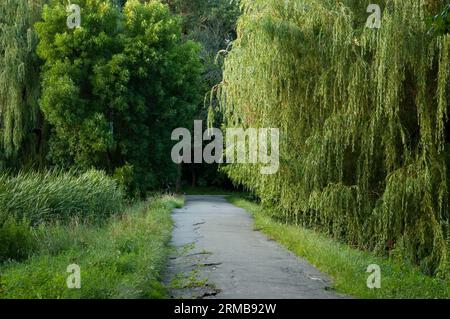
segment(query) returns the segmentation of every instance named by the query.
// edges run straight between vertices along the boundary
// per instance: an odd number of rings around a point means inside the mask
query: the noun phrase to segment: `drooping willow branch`
[[[223,84],[215,90],[227,126],[278,127],[282,130],[281,167],[276,176],[260,176],[258,167],[246,165],[233,165],[225,168],[231,178],[252,190],[267,204],[275,206],[275,217],[321,230],[339,239],[362,248],[403,256],[420,265],[425,272],[443,274],[448,266],[449,217],[447,168],[450,158],[447,109],[450,95],[450,35],[433,36],[429,34],[426,18],[434,13],[435,8],[444,8],[445,1],[390,0],[378,1],[382,11],[381,29],[365,28],[367,16],[366,9],[370,1],[294,0],[247,0],[242,3],[244,13],[239,22],[239,37],[225,59]]]

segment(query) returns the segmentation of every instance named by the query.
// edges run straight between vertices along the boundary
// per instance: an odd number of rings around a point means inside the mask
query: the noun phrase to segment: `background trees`
[[[40,288],[39,295],[62,297],[53,280],[60,278],[59,271],[51,268],[58,262],[66,266],[66,258],[79,263],[86,250],[86,237],[96,240],[89,243],[90,258],[104,260],[105,243],[110,243],[111,251],[123,251],[123,245],[141,245],[143,254],[133,250],[128,257],[137,265],[132,274],[135,289],[125,289],[143,297],[160,293],[158,277],[165,260],[170,234],[170,211],[178,200],[153,198],[150,206],[145,202],[131,209],[124,195],[126,189],[128,197],[146,197],[169,181],[177,179],[179,173],[170,156],[172,129],[190,124],[202,98],[200,46],[182,36],[181,20],[159,1],[144,3],[138,1],[92,0],[70,1],[81,6],[81,28],[69,29],[67,23],[67,0],[1,0],[0,5],[0,260],[2,297],[6,283],[3,275],[11,260],[20,261],[33,256],[42,260],[42,265],[24,266],[31,270],[29,285]],[[117,296],[131,280],[120,270],[115,275],[115,284],[105,275],[110,296]],[[94,280],[95,296],[106,297],[105,289]],[[13,286],[18,280],[13,273],[8,281]],[[108,264],[116,270],[114,261],[108,260]],[[116,233],[121,239],[110,240]],[[94,279],[103,277],[93,274]]]
[[[239,0],[219,0],[215,1],[203,0],[162,0],[167,3],[173,12],[181,17],[182,21],[182,27],[184,38],[195,41],[201,45],[200,57],[204,68],[201,77],[201,92],[206,101],[209,101],[210,97],[211,88],[215,87],[222,79],[222,62],[225,51],[230,49],[236,37],[236,26],[237,20],[240,14]],[[189,165],[184,165],[182,170],[185,183],[195,186],[211,186],[228,187],[232,185],[226,175],[219,171],[217,165],[205,164],[191,164]],[[206,128],[208,113],[208,109],[203,100],[199,104],[194,119],[203,120]],[[216,114],[217,118],[221,118],[220,114]],[[193,125],[192,121],[189,127]]]

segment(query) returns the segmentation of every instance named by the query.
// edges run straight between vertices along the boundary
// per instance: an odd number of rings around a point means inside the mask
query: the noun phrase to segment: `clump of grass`
[[[68,221],[75,217],[85,220],[102,220],[120,211],[123,207],[124,197],[123,193],[114,180],[101,171],[91,170],[80,174],[73,172],[49,171],[44,173],[36,172],[22,172],[14,176],[4,173],[0,175],[0,207],[2,207],[2,214],[12,215],[19,218],[26,218],[34,225],[45,222],[58,220],[63,221]]]
[[[34,256],[23,263],[11,262],[0,265],[0,298],[124,298],[165,298],[165,289],[161,282],[161,278],[170,250],[169,242],[171,237],[172,221],[170,214],[173,208],[182,206],[183,202],[180,198],[166,196],[151,199],[147,202],[137,204],[123,214],[111,217],[105,224],[90,224],[72,223],[72,225],[57,224],[40,227],[35,234],[40,254]],[[78,264],[81,270],[81,289],[67,289],[66,280],[69,275],[66,271],[69,264]]]
[[[0,263],[9,259],[20,260],[27,258],[30,253],[35,249],[36,243],[33,238],[33,232],[27,220],[19,220],[12,216],[8,216],[1,213],[1,207],[0,209]]]
[[[255,229],[260,230],[299,256],[303,257],[325,273],[331,276],[334,280],[334,288],[337,292],[361,298],[450,298],[450,281],[424,275],[417,267],[405,261],[377,256],[373,253],[356,249],[325,236],[317,232],[297,226],[276,221],[271,216],[270,209],[265,209],[260,205],[247,200],[240,196],[232,196],[228,198],[230,202],[252,213],[255,221]],[[381,289],[370,289],[366,286],[369,275],[366,271],[370,264],[378,264],[381,269]]]
[[[19,260],[26,259],[31,252],[35,251],[35,242],[32,235],[36,227],[40,232],[63,230],[57,227],[51,227],[46,230],[46,224],[66,224],[75,220],[85,223],[104,221],[110,216],[121,211],[123,207],[124,199],[123,193],[114,180],[102,172],[92,170],[81,174],[73,172],[51,171],[44,173],[33,172],[21,173],[12,176],[5,173],[0,174],[0,262],[8,259]],[[65,245],[62,240],[58,245]]]

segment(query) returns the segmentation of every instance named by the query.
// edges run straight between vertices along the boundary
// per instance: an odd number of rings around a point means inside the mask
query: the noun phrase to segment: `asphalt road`
[[[330,279],[305,260],[296,256],[258,231],[254,230],[252,217],[246,211],[227,202],[224,196],[200,196],[187,196],[185,207],[173,211],[175,226],[173,233],[172,245],[177,248],[170,260],[166,280],[172,298],[222,298],[239,299],[243,298],[254,299],[310,299],[343,298],[330,289],[331,283]]]

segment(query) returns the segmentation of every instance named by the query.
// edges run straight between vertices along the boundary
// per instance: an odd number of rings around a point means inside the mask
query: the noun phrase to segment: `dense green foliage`
[[[0,263],[9,260],[22,260],[27,258],[34,250],[36,246],[32,234],[32,229],[26,219],[20,219],[10,216],[1,209],[0,212]]]
[[[102,298],[165,298],[165,291],[161,283],[163,270],[170,250],[168,246],[172,227],[170,215],[171,209],[182,206],[182,200],[171,197],[153,198],[148,202],[140,204],[127,210],[124,214],[111,218],[105,225],[78,223],[66,225],[51,224],[33,231],[33,240],[37,242],[33,257],[22,263],[11,262],[0,265],[0,298]],[[81,289],[67,289],[66,280],[69,274],[66,272],[67,266],[74,263],[80,266],[81,274]]]
[[[39,71],[39,64],[35,50],[37,42],[35,31],[33,25],[40,17],[41,6],[44,0],[1,0],[0,5],[0,169],[4,166],[7,158],[12,158],[17,161],[18,157],[25,154],[28,156],[28,162],[34,158],[39,142],[32,130],[38,122],[38,99],[40,90]]]
[[[67,26],[67,0],[1,0],[0,8],[0,298],[20,297],[79,298],[158,297],[163,295],[160,276],[168,250],[167,243],[170,237],[170,210],[180,202],[172,198],[160,199],[119,216],[124,207],[125,195],[146,197],[147,192],[177,179],[180,171],[170,158],[171,132],[176,127],[189,127],[203,104],[203,95],[220,80],[221,69],[213,63],[214,55],[228,44],[237,16],[236,6],[224,1],[214,4],[204,0],[202,12],[189,11],[196,17],[195,21],[176,16],[178,9],[172,6],[173,12],[161,1],[72,0],[81,7],[81,27],[72,29]],[[79,291],[68,290],[65,284],[67,266],[74,261],[87,269],[83,274],[83,289]],[[195,8],[185,1],[182,9]]]
[[[192,41],[195,37],[185,35],[199,29],[169,11],[169,7],[158,1],[136,1],[88,0],[70,1],[81,6],[81,27],[72,29],[67,26],[67,0],[7,0],[0,3],[0,263],[10,260],[22,261],[32,255],[33,280],[43,279],[42,287],[34,291],[40,296],[53,296],[59,291],[52,291],[54,280],[45,276],[57,276],[56,281],[63,278],[51,265],[72,260],[74,252],[87,260],[102,260],[102,265],[108,264],[104,254],[111,254],[110,267],[118,271],[103,278],[102,284],[92,279],[92,287],[83,291],[85,297],[138,296],[155,296],[161,291],[155,274],[161,269],[169,233],[168,201],[159,201],[151,205],[153,216],[134,214],[124,218],[114,217],[107,229],[100,225],[123,209],[125,196],[145,196],[147,192],[176,179],[180,172],[170,159],[171,133],[175,127],[189,127],[203,102],[203,96],[210,86],[204,81],[205,49]],[[1,285],[12,286],[29,270],[27,263],[4,265],[13,276],[1,279],[0,293],[1,297],[25,295],[7,287],[7,296]],[[114,238],[116,230],[125,234],[114,242],[107,242],[106,238]],[[116,265],[114,252],[127,251]],[[100,278],[104,269],[93,269],[92,278]],[[208,7],[208,14],[215,14],[215,20],[220,20],[219,14],[212,9],[214,5]],[[86,240],[94,247],[90,254],[85,254]],[[214,54],[215,48],[208,51],[209,57]],[[130,276],[120,276],[129,269]],[[223,36],[210,33],[218,39]]]
[[[41,107],[46,118],[53,128],[49,156],[53,163],[63,167],[74,166],[85,169],[91,167],[102,168],[128,182],[129,192],[143,194],[148,190],[160,186],[165,179],[176,179],[177,171],[169,156],[172,143],[170,137],[172,129],[185,125],[190,118],[201,98],[198,87],[198,81],[201,70],[197,46],[192,42],[182,42],[179,22],[169,11],[167,7],[156,1],[143,4],[137,1],[128,1],[123,10],[107,1],[78,1],[82,10],[82,27],[71,30],[66,27],[67,16],[65,2],[55,0],[43,10],[43,21],[37,24],[39,38],[38,53],[44,61]]]
[[[449,3],[442,12],[430,19],[432,28],[430,30],[432,33],[441,35],[450,33],[450,3]]]
[[[72,29],[67,26],[67,0],[0,0],[0,297],[98,298],[163,296],[159,278],[166,257],[171,225],[169,212],[179,201],[172,198],[158,199],[120,215],[127,197],[146,197],[148,192],[178,181],[183,170],[195,186],[226,184],[214,165],[201,164],[178,166],[171,161],[171,131],[178,127],[192,128],[193,119],[223,119],[224,127],[273,127],[281,129],[280,169],[276,175],[261,175],[258,165],[231,164],[223,169],[233,181],[257,195],[276,221],[293,223],[287,227],[265,216],[261,220],[271,234],[292,249],[302,252],[347,281],[373,253],[394,257],[395,265],[378,256],[380,263],[391,269],[391,285],[384,296],[393,298],[403,279],[407,285],[423,280],[426,296],[448,296],[443,278],[450,275],[450,234],[449,189],[450,140],[448,111],[450,96],[450,6],[446,0],[378,0],[382,10],[381,29],[366,28],[368,0],[70,0],[81,7],[81,27]],[[333,253],[332,244],[304,228],[313,228],[365,252],[342,248],[333,262],[313,245]],[[82,291],[67,290],[65,267],[74,262],[85,268]],[[419,266],[420,270],[437,278],[422,277],[411,264]],[[299,249],[297,235],[306,245]],[[359,259],[351,265],[344,257]],[[210,100],[211,112],[202,106]],[[398,277],[405,264],[406,274]]]
[[[229,175],[235,182],[243,184],[260,196],[265,204],[274,206],[276,218],[315,228],[357,247],[403,257],[417,264],[427,273],[445,275],[449,273],[449,242],[450,238],[448,201],[450,150],[447,112],[450,93],[450,35],[430,34],[427,18],[443,10],[446,0],[379,0],[382,11],[381,29],[366,28],[368,1],[344,0],[339,2],[332,0],[242,0],[244,12],[239,22],[238,37],[225,61],[224,78],[219,93],[227,127],[277,127],[281,129],[280,170],[276,175],[264,176],[256,165],[232,165],[226,168]]]

